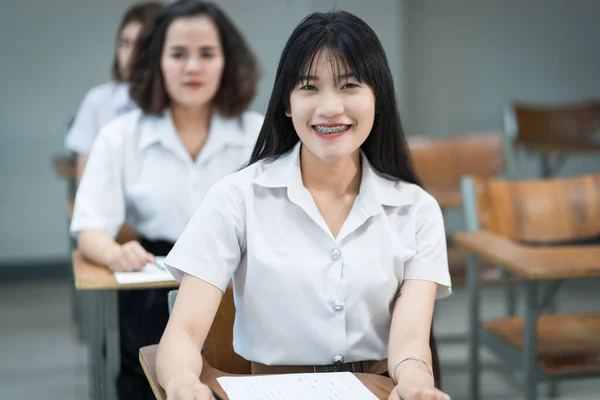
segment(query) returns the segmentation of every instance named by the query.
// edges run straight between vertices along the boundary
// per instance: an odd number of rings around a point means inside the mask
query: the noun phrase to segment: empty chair
[[[454,235],[454,243],[475,255],[469,258],[468,282],[470,321],[470,358],[469,362],[472,398],[477,400],[479,385],[479,345],[484,345],[516,368],[522,368],[525,385],[525,399],[530,400],[537,398],[537,385],[540,381],[600,376],[600,305],[597,313],[543,315],[564,280],[596,277],[600,275],[600,174],[572,178],[520,181],[512,181],[493,178],[466,177],[462,180],[465,217],[468,232],[459,232]],[[524,316],[506,318],[480,323],[480,308],[478,269],[477,259],[492,262],[521,279],[525,303]]]

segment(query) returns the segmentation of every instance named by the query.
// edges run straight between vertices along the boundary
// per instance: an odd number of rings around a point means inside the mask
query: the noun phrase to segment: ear
[[[291,118],[292,116],[291,110],[286,110],[285,113],[286,116]]]

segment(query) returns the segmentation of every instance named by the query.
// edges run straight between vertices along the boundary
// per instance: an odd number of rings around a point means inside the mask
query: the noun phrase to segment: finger
[[[153,254],[150,253],[145,249],[138,243],[136,243],[135,250],[136,254],[141,258],[142,262],[142,269],[144,265],[148,263],[152,264],[156,264],[156,260]]]
[[[137,271],[141,269],[142,261],[139,256],[135,253],[135,250],[130,247],[124,250],[124,255],[123,260],[127,263],[129,272],[130,271]]]
[[[149,262],[154,262],[148,259],[151,257],[151,254],[146,251],[138,242],[133,242],[131,246],[131,251],[136,255],[138,262],[138,264],[136,264],[137,269],[142,269],[145,265],[145,264]]]
[[[393,390],[390,394],[388,398],[388,400],[402,400],[402,399],[399,395],[396,390]]]
[[[151,263],[152,264],[156,264],[156,260],[154,255],[150,253],[147,253],[147,262]]]
[[[216,400],[212,394],[212,392],[208,386],[203,385],[198,387],[197,387],[195,391],[194,392],[194,400]]]

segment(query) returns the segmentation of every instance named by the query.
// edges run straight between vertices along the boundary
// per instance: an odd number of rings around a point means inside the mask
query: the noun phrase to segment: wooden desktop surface
[[[135,289],[166,288],[177,288],[180,284],[175,280],[157,282],[153,282],[129,284],[121,284],[117,283],[115,276],[107,267],[94,264],[84,259],[78,250],[74,250],[72,254],[74,279],[77,290],[112,290]]]
[[[142,367],[155,395],[158,400],[166,400],[166,396],[164,390],[159,386],[156,374],[155,364],[157,345],[152,345],[140,349],[139,357]],[[391,391],[395,385],[391,379],[378,375],[360,373],[356,373],[357,378],[379,399],[387,399]],[[225,373],[213,368],[205,361],[200,380],[211,388],[226,400],[229,400],[225,393],[217,381],[217,378],[223,376],[232,376],[232,374]]]
[[[56,175],[64,179],[73,179],[76,174],[76,164],[75,157],[70,154],[58,154],[53,157],[52,162]]]
[[[473,232],[458,232],[453,235],[453,243],[457,246],[475,253],[482,259],[501,266],[519,277],[527,279],[540,280],[570,279],[600,276],[600,245],[584,245],[539,247],[523,245],[510,240],[489,231],[482,230]]]

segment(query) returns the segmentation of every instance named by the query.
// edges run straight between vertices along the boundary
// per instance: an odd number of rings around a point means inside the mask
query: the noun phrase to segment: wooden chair
[[[600,238],[600,175],[588,175],[580,177],[548,180],[512,181],[491,178],[465,177],[462,184],[466,225],[469,232],[459,232],[454,235],[454,243],[469,251],[467,284],[469,299],[470,330],[469,363],[472,399],[479,399],[479,349],[481,343],[494,351],[497,355],[523,371],[525,386],[525,399],[530,400],[536,399],[538,382],[600,375],[600,314],[542,315],[564,280],[600,276],[600,243],[591,244],[593,239]],[[494,263],[522,280],[525,302],[524,316],[501,319],[479,323],[479,299],[478,259]]]
[[[497,132],[481,132],[458,136],[437,138],[417,136],[409,137],[408,142],[413,162],[418,176],[428,192],[435,197],[443,210],[454,209],[462,206],[462,196],[460,188],[461,177],[465,175],[492,176],[497,176],[507,171],[508,167],[505,156],[505,147],[506,143],[502,134]],[[449,239],[448,255],[453,284],[464,284],[466,277],[466,252],[450,245]],[[498,282],[501,278],[497,269],[490,264],[481,278],[487,282]]]
[[[545,178],[551,177],[557,174],[565,161],[564,155],[571,153],[600,153],[600,137],[596,135],[600,132],[600,101],[583,102],[558,104],[550,105],[515,103],[505,111],[505,123],[508,132],[512,132],[512,139],[514,144],[530,151],[535,151],[541,154],[542,167],[541,176]]]
[[[233,296],[233,286],[230,284],[225,292],[214,320],[204,344],[202,355],[209,363],[214,368],[221,371],[232,374],[250,374],[250,362],[235,353],[233,349],[233,327],[235,315],[235,306]],[[168,293],[169,313],[174,305],[177,294],[177,290],[173,290]]]
[[[210,330],[204,344],[202,354],[205,360],[214,368],[225,373],[236,374],[251,374],[250,362],[235,353],[233,349],[233,327],[235,316],[235,307],[233,295],[233,285],[230,283],[224,295]],[[430,346],[432,354],[432,365],[436,381],[436,387],[441,387],[441,374],[436,343],[432,328],[430,338]],[[174,305],[178,290],[171,290],[168,295],[169,313]]]

